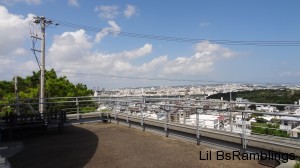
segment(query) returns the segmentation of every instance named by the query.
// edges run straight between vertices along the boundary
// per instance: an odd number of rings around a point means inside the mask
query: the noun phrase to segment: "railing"
[[[168,129],[184,130],[196,134],[197,144],[199,144],[201,136],[208,136],[213,135],[216,139],[217,135],[223,138],[227,136],[228,141],[237,142],[239,139],[243,149],[246,150],[248,145],[260,142],[259,146],[262,146],[263,142],[268,141],[272,141],[275,143],[286,144],[291,147],[295,147],[296,152],[300,153],[300,128],[298,133],[296,128],[300,123],[300,115],[296,114],[289,114],[288,111],[268,112],[249,110],[249,105],[258,105],[290,107],[295,109],[300,107],[299,105],[293,104],[280,104],[266,103],[244,102],[232,102],[217,100],[191,100],[183,98],[154,98],[132,97],[58,97],[54,98],[49,98],[45,99],[45,111],[49,112],[57,110],[65,112],[69,120],[80,120],[84,118],[97,117],[107,114],[106,117],[111,117],[117,120],[122,119],[129,123],[134,122],[139,123],[145,130],[145,125],[149,124],[162,126],[168,137]],[[20,99],[18,104],[0,104],[0,108],[3,116],[4,110],[12,112],[19,108],[20,113],[31,113],[38,110],[38,99]],[[271,121],[266,121],[262,120],[260,124],[255,124],[253,117],[260,118],[276,118]],[[283,124],[287,124],[295,128],[286,130],[281,129]],[[237,108],[237,105],[243,105],[244,109]],[[280,120],[285,116],[286,120]]]

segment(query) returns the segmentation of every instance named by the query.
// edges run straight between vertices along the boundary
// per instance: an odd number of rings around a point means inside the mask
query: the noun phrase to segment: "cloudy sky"
[[[58,25],[49,25],[46,29],[46,69],[54,68],[60,75],[65,75],[73,82],[86,84],[90,87],[111,88],[160,85],[172,85],[193,84],[208,81],[222,82],[226,81],[259,83],[263,82],[286,83],[300,82],[300,31],[300,1],[267,0],[243,1],[233,0],[225,1],[213,0],[201,1],[197,0],[181,1],[168,0],[162,1],[157,0],[149,1],[124,0],[0,0],[0,80],[11,80],[15,75],[26,76],[39,69],[34,56],[30,49],[33,45],[29,34],[40,35],[39,26],[32,23],[33,16],[44,16]],[[262,41],[271,41],[267,44],[277,41],[288,41],[297,42],[298,46],[260,46],[256,44]],[[234,45],[215,40],[248,41],[242,45]],[[40,42],[36,41],[36,49],[40,49]],[[191,39],[200,39],[196,41]]]

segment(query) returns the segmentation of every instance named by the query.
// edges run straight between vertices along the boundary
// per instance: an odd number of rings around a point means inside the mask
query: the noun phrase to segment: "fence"
[[[197,144],[199,144],[202,136],[207,136],[241,144],[243,149],[246,150],[247,146],[255,146],[266,148],[266,142],[271,142],[280,147],[276,148],[273,146],[269,149],[282,152],[287,151],[300,154],[300,114],[291,114],[298,111],[300,106],[295,104],[277,104],[265,103],[243,102],[232,102],[217,100],[196,100],[181,98],[156,98],[134,97],[58,97],[54,98],[49,98],[45,99],[45,112],[61,111],[65,112],[69,121],[76,120],[80,121],[85,118],[97,118],[105,116],[110,119],[112,118],[118,121],[123,120],[131,126],[131,122],[140,123],[143,129],[148,125],[162,127],[168,136],[170,129],[196,134]],[[6,113],[10,112],[34,114],[38,113],[38,99],[21,99],[16,103],[12,103],[0,104],[1,113],[2,117]],[[268,110],[262,111],[254,110],[253,107],[260,107],[264,106]],[[284,107],[284,111],[276,111],[274,107]]]

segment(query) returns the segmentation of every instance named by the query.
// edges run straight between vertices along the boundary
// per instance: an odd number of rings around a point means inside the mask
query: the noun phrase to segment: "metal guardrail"
[[[153,126],[161,128],[165,131],[165,134],[168,138],[170,131],[177,131],[195,135],[197,144],[199,145],[201,141],[201,137],[207,137],[220,140],[238,144],[242,145],[241,146],[241,150],[246,151],[248,146],[262,149],[272,151],[283,153],[292,153],[300,157],[300,141],[291,139],[272,136],[250,135],[244,136],[242,134],[219,130],[200,127],[170,122],[166,122],[165,120],[158,120],[136,116],[130,116],[121,112],[116,113],[114,112],[109,112],[110,119],[115,119],[118,124],[121,119],[124,123],[128,123],[128,127],[131,127],[132,124],[140,125],[144,131],[148,126]],[[103,112],[96,112],[88,114],[82,114],[82,119],[92,117],[97,117],[101,118],[100,115]],[[77,120],[74,116],[68,115],[68,119],[74,118],[72,119]],[[247,140],[245,145],[243,140],[243,139]]]
[[[102,105],[113,109],[110,116],[115,119],[121,119],[138,123],[145,128],[146,124],[162,127],[166,131],[166,135],[168,135],[168,129],[173,129],[179,131],[184,130],[188,133],[192,133],[196,135],[197,141],[199,145],[201,136],[213,136],[228,141],[235,142],[241,144],[243,149],[246,150],[248,145],[252,146],[255,145],[262,148],[268,144],[272,145],[272,150],[284,151],[283,147],[299,154],[299,139],[285,138],[277,137],[275,136],[249,133],[249,129],[246,127],[252,127],[246,124],[247,115],[254,115],[285,116],[298,118],[300,115],[281,113],[283,112],[265,112],[248,110],[247,106],[252,104],[263,105],[288,106],[295,108],[300,108],[300,105],[290,104],[257,103],[253,102],[232,102],[217,100],[192,100],[177,98],[154,98],[120,97],[116,98],[100,97],[61,97],[57,98],[47,98],[44,104],[47,112],[56,109],[66,111],[68,118],[79,120],[83,117],[97,117],[106,110],[98,108]],[[213,129],[205,128],[205,124],[199,120],[199,116],[206,112],[222,113],[230,125],[230,130]],[[0,104],[0,110],[2,110],[6,107],[10,107],[12,111],[18,106],[20,107],[20,111],[32,111],[32,108],[38,108],[38,99],[20,99],[18,104]],[[189,113],[196,115],[194,126],[182,123],[175,122],[170,119],[170,116],[180,109],[184,111],[184,112],[193,111]],[[160,120],[151,119],[144,116],[146,114],[146,110],[151,110],[151,106],[157,106],[156,113],[161,112],[164,119]],[[233,120],[234,114],[239,114],[242,116],[241,121],[241,127],[240,132],[234,132],[232,128],[234,124]],[[129,108],[132,103],[140,115],[140,117],[132,115]],[[232,107],[237,104],[245,104],[245,110],[239,110]],[[187,105],[187,101],[192,102],[194,105]],[[259,127],[266,130],[264,126],[251,126],[254,127]],[[267,129],[280,130],[277,128],[269,128]],[[274,145],[282,146],[280,148],[276,148]],[[29,110],[26,104],[31,106]],[[188,117],[185,113],[184,118]],[[296,124],[300,124],[300,122],[296,122]],[[224,104],[226,105],[224,109]]]

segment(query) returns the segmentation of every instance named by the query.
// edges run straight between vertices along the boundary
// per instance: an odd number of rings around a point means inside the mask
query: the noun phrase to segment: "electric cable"
[[[188,38],[178,37],[166,36],[156,35],[137,33],[128,32],[122,31],[108,30],[105,28],[99,28],[81,25],[58,20],[52,20],[56,22],[57,22],[60,26],[69,28],[78,29],[83,29],[87,31],[95,32],[99,32],[105,30],[109,32],[107,33],[117,34],[120,36],[130,37],[135,38],[139,38],[157,40],[165,41],[182,42],[193,43],[197,43],[205,41],[209,41],[209,42],[214,44],[233,45],[239,45],[260,46],[291,46],[289,47],[296,46],[300,46],[300,41],[294,40],[296,41],[290,41],[292,40],[287,41],[279,40],[275,41],[265,40],[261,41],[257,40],[253,41],[246,41],[236,40],[238,41],[232,40],[223,40],[203,39],[198,39]]]

